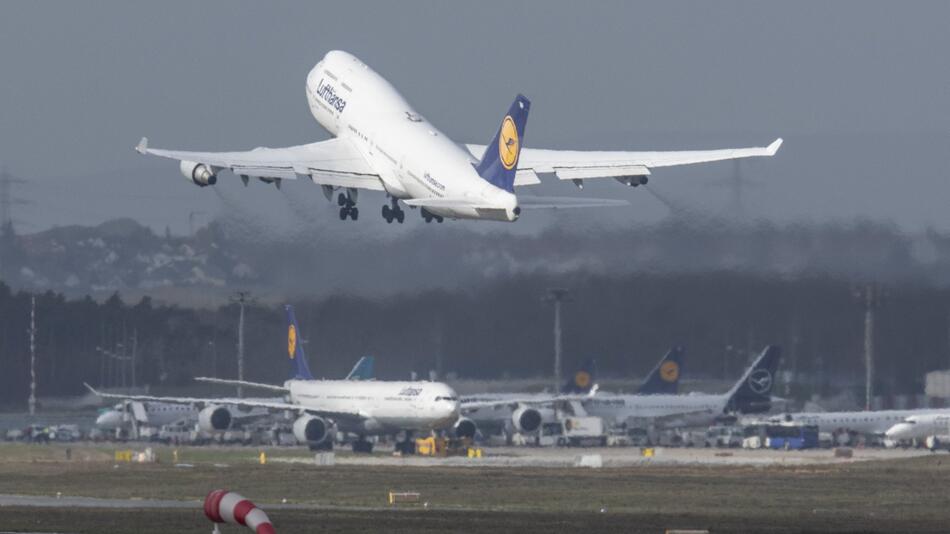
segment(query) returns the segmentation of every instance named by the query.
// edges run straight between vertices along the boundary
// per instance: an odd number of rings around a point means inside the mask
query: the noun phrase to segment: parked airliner
[[[306,96],[311,114],[334,138],[329,140],[284,148],[263,148],[234,152],[201,152],[153,149],[144,137],[136,148],[138,152],[178,160],[181,173],[199,187],[215,185],[219,173],[226,169],[240,176],[246,186],[252,177],[279,187],[282,180],[305,178],[322,187],[325,196],[331,202],[336,191],[340,220],[358,220],[358,191],[363,190],[384,192],[390,200],[382,206],[381,214],[388,223],[404,221],[405,213],[400,203],[419,209],[425,222],[443,222],[443,218],[514,221],[528,208],[576,208],[626,205],[625,200],[605,199],[517,196],[514,188],[541,183],[541,178],[571,181],[580,189],[587,179],[612,178],[631,187],[646,184],[653,168],[774,155],[782,143],[781,137],[766,147],[715,150],[651,152],[550,150],[525,148],[525,131],[531,103],[524,95],[518,95],[502,119],[499,127],[488,145],[458,144],[430,123],[405,100],[390,83],[350,53],[332,50],[310,71],[306,81]]]
[[[287,306],[287,352],[292,366],[292,378],[279,385],[240,381],[212,380],[217,383],[250,386],[287,395],[287,401],[220,398],[163,397],[143,395],[120,395],[97,392],[87,384],[89,389],[103,398],[116,398],[134,401],[171,403],[195,406],[200,409],[199,419],[205,418],[214,430],[225,430],[231,425],[230,408],[260,409],[296,414],[293,432],[298,441],[315,449],[331,448],[333,429],[358,435],[360,439],[352,445],[355,452],[371,452],[372,444],[364,438],[368,435],[393,435],[404,433],[406,438],[397,445],[403,452],[411,452],[414,442],[410,439],[413,432],[428,432],[434,430],[451,429],[459,417],[459,398],[451,387],[441,382],[414,381],[316,380],[310,372],[302,346],[298,341],[298,328],[292,307]]]
[[[891,440],[900,441],[915,439],[920,440],[929,440],[928,446],[935,449],[939,441],[945,441],[950,435],[950,409],[938,409],[936,410],[917,410],[889,428],[885,432],[885,436]],[[942,439],[936,441],[938,437]]]
[[[582,406],[587,415],[597,416],[612,423],[638,427],[643,423],[656,428],[675,428],[713,425],[719,419],[736,414],[766,413],[771,407],[771,392],[775,384],[774,378],[781,354],[779,347],[770,345],[766,347],[730,390],[721,394],[704,394],[696,393],[675,395],[665,394],[643,395],[628,395],[600,393],[582,402]]]

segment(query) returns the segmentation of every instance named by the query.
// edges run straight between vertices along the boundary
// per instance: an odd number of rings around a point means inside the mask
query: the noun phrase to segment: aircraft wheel
[[[339,210],[339,214],[340,220],[341,220],[345,221],[349,213],[348,212],[347,208],[344,207]]]
[[[338,195],[337,202],[338,200],[338,205],[342,207],[346,205],[347,203],[347,198],[343,193],[339,193]]]
[[[350,218],[354,221],[358,220],[359,214],[359,212],[358,208],[354,207],[350,209]]]
[[[396,214],[396,219],[401,225],[404,221],[405,217],[405,213],[404,211],[400,209]]]

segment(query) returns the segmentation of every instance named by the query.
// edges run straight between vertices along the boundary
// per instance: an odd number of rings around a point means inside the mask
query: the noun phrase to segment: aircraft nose
[[[906,436],[910,429],[911,425],[904,423],[900,423],[895,425],[886,431],[885,434],[886,437],[892,439],[900,439]]]
[[[122,415],[115,411],[106,411],[98,416],[95,422],[95,426],[102,428],[115,428],[119,423]]]

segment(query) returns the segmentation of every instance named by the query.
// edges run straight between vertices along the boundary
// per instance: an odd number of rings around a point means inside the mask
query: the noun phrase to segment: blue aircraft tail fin
[[[776,373],[781,355],[780,347],[770,345],[765,347],[760,355],[742,377],[730,391],[730,396],[726,410],[730,412],[737,412],[746,414],[768,412],[771,408],[771,393],[775,385]]]
[[[304,351],[299,329],[295,316],[293,306],[289,305],[285,305],[287,320],[287,348],[288,354],[291,364],[291,378],[302,380],[313,380],[314,378],[310,371]]]
[[[590,392],[595,383],[596,371],[596,361],[593,359],[588,359],[574,374],[572,377],[567,380],[562,389],[562,393],[577,394],[584,394]]]
[[[375,378],[374,373],[374,356],[364,356],[359,359],[346,377],[346,380],[371,380]]]
[[[672,347],[654,368],[641,385],[636,393],[641,394],[676,394],[678,391],[678,385],[682,370],[682,362],[685,352],[682,347]]]
[[[511,105],[492,141],[488,144],[480,162],[476,165],[476,170],[481,177],[490,183],[509,192],[513,192],[515,175],[520,152],[523,142],[530,104],[527,98],[519,94]]]

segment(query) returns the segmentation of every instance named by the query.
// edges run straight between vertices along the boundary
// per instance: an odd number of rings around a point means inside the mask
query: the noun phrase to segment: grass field
[[[257,465],[256,450],[241,448],[181,448],[179,459],[194,466],[178,469],[170,464],[170,449],[159,449],[159,464],[113,464],[112,447],[72,447],[72,459],[66,462],[62,446],[1,445],[0,450],[0,493],[154,499],[201,500],[209,490],[222,487],[239,491],[262,505],[283,501],[328,507],[316,510],[270,510],[279,532],[414,531],[484,532],[490,530],[533,532],[584,530],[598,532],[660,532],[669,527],[711,528],[715,532],[866,532],[947,532],[950,528],[950,510],[946,505],[945,489],[950,478],[950,457],[939,455],[911,459],[801,467],[745,467],[741,466],[651,465],[615,469],[356,466],[273,463]],[[78,510],[0,508],[0,527],[6,530],[74,532],[155,532],[208,530],[196,503],[195,510]],[[420,491],[430,508],[393,511],[384,508],[389,489]],[[301,450],[270,451],[271,456],[302,456]]]

